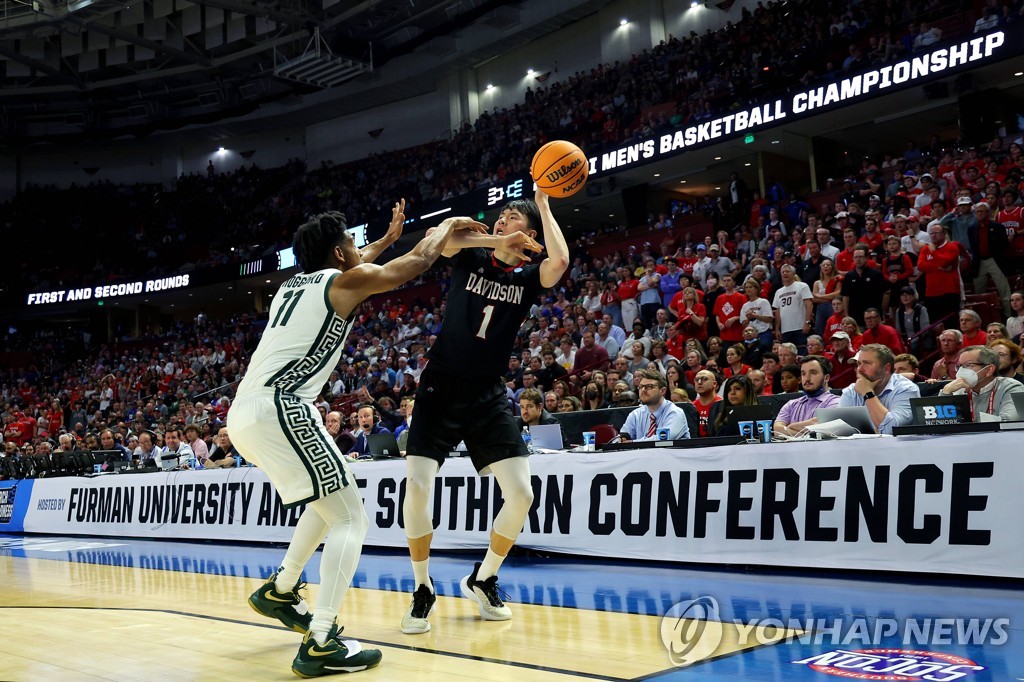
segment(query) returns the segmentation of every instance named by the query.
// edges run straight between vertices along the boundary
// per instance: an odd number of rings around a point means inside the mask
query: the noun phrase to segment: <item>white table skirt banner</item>
[[[530,459],[536,500],[517,544],[537,550],[617,558],[701,563],[884,570],[1024,577],[1024,537],[1019,487],[1024,478],[1024,459],[1018,433],[993,433],[950,436],[886,438],[688,449],[657,448],[633,451],[536,455]],[[0,482],[0,531],[101,536],[287,542],[303,508],[285,509],[267,477],[257,468],[211,470]],[[493,477],[478,477],[467,458],[451,458],[435,480],[433,507],[436,549],[481,549],[487,546],[490,522],[500,507],[500,492]],[[353,463],[370,523],[366,546],[406,547],[402,510],[405,485],[404,460]]]

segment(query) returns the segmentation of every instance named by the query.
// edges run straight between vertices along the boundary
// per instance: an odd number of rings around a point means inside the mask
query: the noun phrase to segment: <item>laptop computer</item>
[[[852,435],[854,431],[860,434],[876,434],[877,431],[866,407],[862,406],[842,407],[820,408],[814,413],[820,423],[807,428],[811,431],[836,436]],[[853,431],[849,433],[844,433],[834,429],[829,429],[829,422],[838,421],[844,422],[847,428]]]
[[[532,444],[535,447],[552,450],[559,450],[563,449],[563,442],[560,424],[541,424],[528,427]]]
[[[972,421],[970,397],[966,395],[952,395],[911,398],[910,403],[912,412],[913,424],[928,426],[968,423]]]
[[[396,437],[391,433],[377,433],[367,435],[367,444],[368,450],[372,458],[376,460],[393,458],[401,456]]]
[[[732,408],[730,413],[726,416],[725,429],[730,433],[739,433],[738,423],[746,421],[756,422],[761,421],[774,421],[782,406],[768,404],[749,405],[744,405],[736,406]]]
[[[1014,393],[1011,397],[1016,410],[1016,421],[1024,421],[1024,393]]]

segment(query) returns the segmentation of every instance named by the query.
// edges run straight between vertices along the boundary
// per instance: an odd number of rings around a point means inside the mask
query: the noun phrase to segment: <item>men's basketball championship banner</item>
[[[535,501],[518,545],[540,550],[597,556],[684,562],[909,571],[1024,577],[1024,534],[1020,529],[1019,481],[1024,480],[1024,464],[1015,432],[919,438],[883,438],[677,450],[659,448],[625,452],[537,455],[531,458]],[[270,482],[259,468],[41,479],[6,491],[10,513],[1,529],[60,534],[283,542],[288,540],[303,508],[285,509]],[[436,549],[486,548],[490,522],[501,506],[500,492],[493,477],[478,478],[467,457],[448,459],[436,480],[433,504]],[[353,463],[370,523],[367,546],[406,547],[402,507],[406,485],[403,460]]]

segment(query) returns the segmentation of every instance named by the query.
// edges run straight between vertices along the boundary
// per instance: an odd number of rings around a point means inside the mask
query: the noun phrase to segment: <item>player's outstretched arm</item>
[[[542,221],[544,241],[548,255],[546,259],[541,263],[539,272],[541,285],[546,288],[554,287],[561,279],[569,265],[569,250],[562,232],[550,209],[549,196],[538,189],[536,193],[535,201],[540,211]]]
[[[339,316],[346,317],[368,296],[394,289],[427,271],[441,254],[450,237],[463,231],[486,232],[488,227],[467,217],[447,218],[441,225],[428,231],[427,235],[409,252],[381,266],[366,262],[344,272],[335,278],[328,295],[331,305]]]
[[[394,205],[392,219],[387,233],[380,239],[364,247],[360,252],[361,259],[363,263],[373,263],[380,254],[387,248],[393,244],[401,237],[405,220],[404,209],[406,200],[402,199]]]

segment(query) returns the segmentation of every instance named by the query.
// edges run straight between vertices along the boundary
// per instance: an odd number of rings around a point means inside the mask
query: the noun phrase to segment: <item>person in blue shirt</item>
[[[346,454],[356,457],[365,456],[369,456],[369,452],[367,436],[372,434],[387,433],[391,433],[391,431],[383,426],[380,422],[379,416],[375,407],[370,404],[364,404],[358,408],[357,417],[357,423],[359,427],[359,432],[356,437],[355,443],[352,447]]]
[[[886,346],[879,344],[866,344],[860,348],[856,382],[844,389],[839,401],[839,407],[866,406],[878,433],[891,435],[895,426],[908,425],[912,420],[910,399],[920,397],[920,390],[915,383],[899,374],[893,372],[895,361],[892,351]]]
[[[639,373],[637,388],[641,405],[630,413],[620,431],[621,442],[658,440],[659,429],[668,429],[668,440],[678,440],[690,438],[687,420],[683,410],[665,398],[667,383],[666,377],[659,372],[652,370],[646,370]]]

